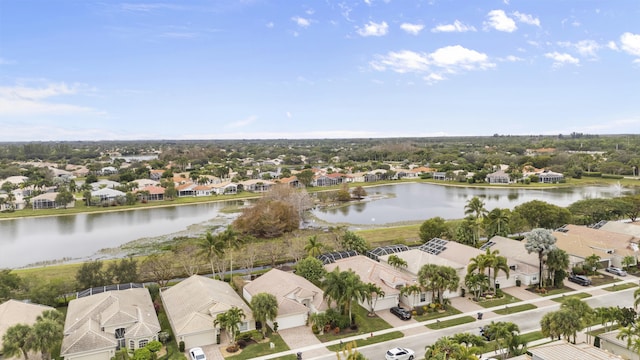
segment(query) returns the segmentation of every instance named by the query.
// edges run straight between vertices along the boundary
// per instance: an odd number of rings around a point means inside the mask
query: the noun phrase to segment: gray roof
[[[563,342],[557,342],[549,345],[529,349],[529,351],[536,359],[549,360],[601,360],[622,359],[622,358],[586,343],[574,344]]]
[[[35,304],[27,303],[12,299],[0,304],[0,340],[3,337],[7,329],[12,326],[21,323],[31,325],[35,323],[37,316],[41,315],[44,310],[54,310],[54,308],[47,306]]]

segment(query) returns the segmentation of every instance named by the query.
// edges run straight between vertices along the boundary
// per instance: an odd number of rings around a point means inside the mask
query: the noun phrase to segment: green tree
[[[296,274],[301,276],[313,283],[317,285],[320,284],[321,280],[325,275],[326,271],[323,264],[321,260],[313,257],[308,257],[299,261],[296,265]]]
[[[30,343],[30,348],[40,352],[43,360],[51,360],[51,354],[54,350],[58,349],[61,344],[63,337],[63,321],[58,321],[62,317],[60,312],[60,315],[48,315],[52,317],[39,317],[36,322],[32,327]]]
[[[434,217],[423,222],[421,226],[420,225],[419,236],[423,243],[435,238],[447,238],[448,228],[445,219],[441,217]]]
[[[255,203],[254,206],[243,209],[242,214],[234,220],[232,225],[235,230],[243,234],[247,234],[259,238],[275,238],[292,231],[298,229],[300,221],[300,214],[294,206],[286,201],[267,198],[262,198]]]
[[[600,261],[601,259],[599,255],[595,254],[592,254],[585,258],[584,263],[585,270],[587,270],[590,274],[594,274],[597,268],[601,267]]]
[[[277,318],[278,312],[278,302],[276,298],[273,294],[267,293],[259,293],[252,297],[250,305],[254,316],[255,320],[262,323],[262,334],[264,339],[266,336],[266,325],[267,321],[273,321]]]
[[[569,266],[569,256],[567,252],[559,248],[555,248],[548,252],[546,260],[546,265],[551,277],[553,287],[563,287],[563,280],[566,278],[567,270]]]
[[[115,262],[110,263],[107,269],[108,277],[111,278],[114,283],[122,284],[129,283],[135,283],[139,281],[139,277],[138,266],[137,260],[132,257],[128,257]]]
[[[307,243],[305,244],[304,249],[310,257],[315,257],[321,255],[324,248],[324,244],[318,239],[317,235],[313,235],[308,237]]]
[[[517,325],[513,323],[509,322],[498,322],[492,321],[487,327],[486,333],[489,335],[490,339],[495,341],[496,347],[496,351],[499,349],[503,349],[501,352],[501,356],[504,360],[508,355],[508,346],[506,346],[513,337],[519,335],[519,329]]]
[[[496,235],[506,237],[510,232],[510,209],[505,209],[495,208],[489,212],[485,218],[485,230],[489,239]]]
[[[366,283],[364,291],[364,298],[365,302],[369,305],[369,314],[371,315],[375,314],[375,308],[378,298],[385,296],[385,292],[381,288],[375,284],[371,283]]]
[[[306,187],[310,187],[314,177],[314,174],[312,170],[306,169],[296,174],[297,179]]]
[[[22,285],[22,281],[20,277],[9,269],[0,269],[0,303],[14,297]]]
[[[75,277],[77,285],[80,289],[87,289],[95,287],[107,285],[107,280],[105,274],[102,269],[103,263],[97,259],[93,261],[85,262],[78,270]]]
[[[214,328],[219,326],[225,329],[230,340],[230,344],[235,344],[237,335],[239,334],[239,330],[240,324],[246,317],[244,311],[240,308],[236,307],[232,307],[232,308],[223,313],[218,314],[214,322]]]
[[[391,266],[396,269],[405,268],[408,266],[407,261],[394,254],[390,254],[387,260],[387,263]]]
[[[198,241],[198,246],[200,249],[200,255],[206,259],[210,264],[212,273],[214,277],[216,273],[214,264],[217,259],[221,259],[224,255],[226,244],[224,240],[220,235],[214,235],[208,230],[203,237]],[[223,274],[220,274],[222,279]]]
[[[341,241],[341,245],[344,250],[354,250],[360,254],[364,254],[368,251],[369,247],[365,239],[358,235],[353,232],[347,230],[342,237]]]
[[[571,222],[572,217],[571,212],[567,209],[538,200],[535,200],[519,205],[514,208],[513,213],[516,214],[524,220],[531,229],[536,228],[554,229]]]
[[[74,201],[74,197],[72,193],[65,187],[63,186],[64,187],[60,187],[59,191],[55,198],[55,202],[60,205],[64,208],[66,209],[68,204],[69,204]]]
[[[32,334],[32,328],[25,324],[17,324],[8,328],[2,338],[2,343],[3,355],[6,357],[17,357],[21,355],[24,356],[25,360],[28,360],[28,352],[32,346],[30,342],[33,337]]]
[[[476,225],[476,231],[474,239],[474,246],[479,241],[480,235],[480,231],[481,225],[485,216],[487,215],[487,211],[484,203],[481,199],[475,196],[469,200],[466,205],[464,214],[471,216],[475,219]]]
[[[356,186],[351,192],[352,196],[358,200],[360,200],[366,196],[367,194],[366,190],[361,186]]]
[[[465,276],[465,285],[468,289],[474,296],[475,300],[479,298],[482,291],[486,290],[490,285],[490,281],[488,277],[484,273],[468,272]]]
[[[539,260],[539,278],[538,288],[542,288],[543,284],[542,271],[543,273],[543,262],[544,256],[548,254],[552,250],[557,247],[555,245],[556,240],[551,231],[546,229],[537,228],[530,231],[525,237],[525,248],[528,253],[537,253]]]
[[[631,266],[636,264],[636,259],[634,256],[628,255],[624,257],[622,261],[622,265],[624,269],[628,270]]]

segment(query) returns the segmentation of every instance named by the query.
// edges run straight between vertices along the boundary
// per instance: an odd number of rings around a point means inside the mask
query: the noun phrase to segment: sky
[[[81,0],[0,0],[0,141],[215,139],[287,139],[518,135],[597,134],[640,134],[640,1],[550,0],[464,0],[211,0],[155,1]]]

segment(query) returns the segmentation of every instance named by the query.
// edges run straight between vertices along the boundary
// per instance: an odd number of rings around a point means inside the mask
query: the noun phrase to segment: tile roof
[[[547,360],[600,360],[623,359],[621,357],[585,343],[577,344],[573,344],[565,342],[553,343],[549,345],[531,348],[529,351],[536,359]]]
[[[324,295],[323,291],[315,285],[301,276],[297,275],[277,269],[271,269],[271,270],[254,280],[244,286],[245,290],[253,296],[259,293],[269,293],[274,295],[278,301],[279,305],[278,316],[308,312],[308,308],[295,299],[312,298],[311,305],[316,311],[325,311],[328,307],[326,301],[323,300]]]
[[[26,303],[21,301],[10,299],[1,304],[0,305],[0,340],[2,338],[8,328],[14,325],[21,323],[30,325],[35,323],[37,316],[41,315],[44,310],[54,310],[54,308],[47,306],[36,304]]]
[[[416,281],[411,276],[395,269],[386,263],[382,262],[378,262],[362,255],[358,255],[351,257],[337,260],[333,263],[325,265],[326,271],[332,271],[338,267],[343,271],[348,270],[353,270],[360,278],[362,282],[376,284],[384,291],[386,295],[394,295],[400,293],[400,287],[408,284],[412,284]]]
[[[618,256],[636,255],[630,247],[631,242],[638,242],[632,235],[622,234],[599,229],[595,229],[584,226],[572,225],[565,225],[562,231],[554,231],[553,234],[557,239],[556,246],[564,250],[571,255],[575,255],[583,258],[593,254],[597,254],[603,259],[613,258],[614,254]]]
[[[204,331],[213,330],[213,322],[217,314],[226,311],[234,306],[243,309],[247,320],[253,319],[252,313],[249,307],[244,301],[231,287],[228,283],[198,275],[194,275],[161,292],[163,303],[176,337],[181,335]]]

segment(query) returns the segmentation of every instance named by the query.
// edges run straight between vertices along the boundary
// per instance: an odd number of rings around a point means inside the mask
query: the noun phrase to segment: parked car
[[[627,274],[627,272],[620,268],[611,266],[612,267],[607,267],[605,270],[610,273],[620,276],[626,276]]]
[[[203,350],[199,347],[196,347],[189,350],[190,358],[192,360],[206,360],[206,355],[205,355]]]
[[[591,285],[591,281],[588,277],[581,275],[570,274],[568,278],[569,281],[579,284],[583,286],[587,286]]]
[[[390,312],[395,315],[399,318],[403,320],[407,320],[411,319],[412,316],[410,311],[404,308],[397,306],[395,307],[390,308]]]
[[[415,354],[413,350],[406,348],[397,347],[388,350],[385,356],[386,360],[413,360],[414,358],[414,354]]]

